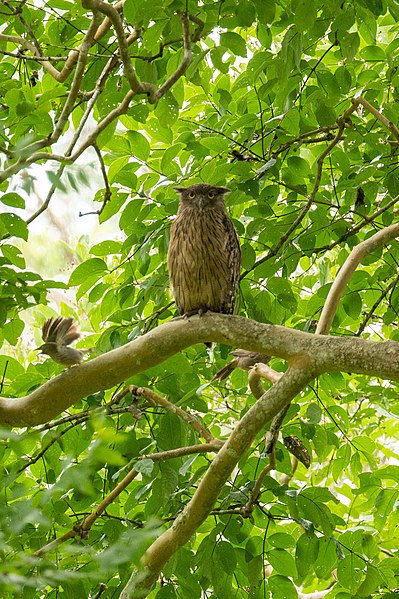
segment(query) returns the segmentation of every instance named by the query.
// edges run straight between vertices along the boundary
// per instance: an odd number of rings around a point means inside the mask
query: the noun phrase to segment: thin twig
[[[187,423],[191,425],[197,433],[209,443],[215,443],[221,446],[224,443],[218,439],[215,439],[212,435],[199,421],[199,420],[184,410],[148,388],[141,387],[139,388],[133,388],[132,393],[137,397],[144,397],[151,405],[159,405],[171,412],[175,414]]]
[[[383,206],[377,210],[370,216],[364,216],[364,218],[361,222],[347,230],[342,236],[335,241],[328,245],[324,246],[320,246],[312,250],[314,253],[332,249],[360,231],[363,228],[369,224],[373,224],[376,218],[387,211],[399,201],[399,194]]]
[[[100,150],[98,147],[97,143],[93,143],[92,147],[95,151],[99,160],[101,173],[102,173],[105,189],[102,204],[100,209],[96,211],[92,211],[84,213],[78,212],[80,217],[89,215],[94,214],[100,215],[103,211],[106,205],[110,200],[112,195],[111,188],[110,188],[107,174],[103,158]]]
[[[265,256],[256,261],[252,267],[241,274],[240,281],[253,270],[258,266],[269,260],[276,255],[302,221],[312,206],[320,185],[323,169],[323,164],[325,159],[342,138],[347,119],[355,111],[356,107],[353,103],[343,114],[342,116],[337,119],[338,131],[333,139],[317,159],[317,171],[314,185],[306,203],[298,216],[278,242]]]
[[[360,336],[366,327],[368,322],[372,318],[375,311],[384,298],[389,294],[391,290],[395,288],[399,281],[399,275],[397,275],[389,285],[384,288],[379,297],[374,303],[367,314],[365,316],[356,333],[356,336]]]
[[[82,522],[78,522],[73,528],[60,537],[55,539],[34,552],[33,556],[38,557],[42,557],[50,551],[55,549],[66,541],[77,536],[83,539],[87,538],[90,530],[94,523],[103,513],[106,509],[128,486],[136,477],[140,473],[133,467],[119,484],[111,491],[90,515],[85,518]],[[219,451],[220,447],[219,443],[208,443],[206,444],[196,445],[169,450],[153,454],[144,455],[140,457],[140,461],[145,459],[154,461],[154,462],[167,460],[194,454],[215,452]]]

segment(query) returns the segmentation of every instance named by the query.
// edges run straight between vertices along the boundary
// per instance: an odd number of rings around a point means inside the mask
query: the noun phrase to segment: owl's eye
[[[213,192],[208,192],[208,194],[207,194],[209,199],[213,199],[215,197],[215,193]]]
[[[189,199],[194,199],[195,197],[195,193],[193,192],[188,192],[188,194],[187,194]]]

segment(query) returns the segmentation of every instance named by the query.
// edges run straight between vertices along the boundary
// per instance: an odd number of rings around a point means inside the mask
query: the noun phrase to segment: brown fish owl
[[[241,262],[241,248],[236,230],[226,211],[224,196],[230,189],[204,184],[196,184],[189,187],[174,187],[180,195],[180,203],[177,216],[172,225],[168,257],[168,266],[172,291],[180,314],[190,315],[209,311],[232,314],[234,310],[239,281]]]

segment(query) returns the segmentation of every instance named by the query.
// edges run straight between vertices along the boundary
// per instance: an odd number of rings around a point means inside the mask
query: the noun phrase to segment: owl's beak
[[[200,198],[198,202],[199,209],[202,210],[204,208],[205,200],[204,198]]]

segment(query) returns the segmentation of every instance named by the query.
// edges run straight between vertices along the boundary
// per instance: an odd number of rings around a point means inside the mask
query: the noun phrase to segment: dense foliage
[[[290,0],[194,1],[121,0],[112,13],[98,0],[3,1],[0,10],[0,125],[1,129],[0,300],[0,392],[7,397],[24,396],[62,371],[62,366],[35,356],[44,319],[59,313],[77,317],[86,333],[80,347],[95,345],[97,355],[119,347],[176,315],[169,289],[166,256],[170,224],[179,203],[172,186],[202,181],[231,188],[227,205],[242,242],[243,264],[238,313],[255,320],[313,332],[332,284],[354,247],[396,220],[398,200],[399,88],[399,5],[393,0]],[[223,439],[255,400],[247,389],[247,374],[237,369],[227,381],[212,383],[212,375],[227,362],[230,348],[219,344],[211,353],[200,343],[125,381],[123,386],[87,397],[54,421],[30,429],[1,428],[1,597],[118,597],[143,552],[190,500],[213,455],[167,453],[199,443],[198,430],[169,409],[135,401],[121,389],[131,385],[147,387],[200,419],[212,436]],[[326,589],[326,598],[389,597],[399,585],[398,524],[399,461],[397,456],[399,407],[396,382],[335,372],[320,376],[298,396],[286,415],[275,454],[275,469],[264,476],[261,497],[246,511],[254,484],[268,460],[262,433],[241,460],[208,519],[167,565],[150,598],[294,598]],[[395,240],[369,253],[350,280],[334,317],[331,334],[398,340],[399,280],[399,243]],[[94,146],[100,187],[92,201],[100,224],[114,223],[109,239],[96,243],[70,234],[68,251],[78,264],[58,278],[31,264],[30,227],[39,223],[49,256],[54,251],[46,233],[48,213],[87,185],[86,148]],[[79,537],[40,551],[50,542],[63,536],[98,507],[135,466],[137,474]],[[296,435],[311,454],[311,467],[295,467],[281,437]],[[34,212],[30,199],[38,173],[49,181],[42,205]],[[124,69],[117,50],[126,38]],[[272,368],[282,372],[286,363],[274,358]],[[93,33],[103,21],[103,30],[93,42]]]

